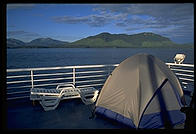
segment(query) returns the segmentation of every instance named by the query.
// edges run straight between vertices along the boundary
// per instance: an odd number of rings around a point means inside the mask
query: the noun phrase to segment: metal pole
[[[76,70],[74,66],[73,69],[73,84],[75,87],[75,81],[76,83],[75,78],[75,72]]]
[[[33,70],[31,70],[31,78],[32,88],[34,88],[33,81]]]
[[[109,66],[108,75],[108,77],[111,73],[111,66]]]

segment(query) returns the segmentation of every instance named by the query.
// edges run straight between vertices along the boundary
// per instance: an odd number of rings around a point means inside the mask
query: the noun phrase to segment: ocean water
[[[84,65],[105,64],[116,64],[121,62],[127,58],[138,53],[146,53],[151,54],[157,57],[163,61],[166,62],[173,62],[173,60],[174,56],[178,53],[184,53],[186,56],[184,63],[187,63],[194,64],[194,51],[193,49],[171,48],[27,48],[23,49],[7,49],[7,69],[26,68],[47,67],[65,66],[70,65]]]

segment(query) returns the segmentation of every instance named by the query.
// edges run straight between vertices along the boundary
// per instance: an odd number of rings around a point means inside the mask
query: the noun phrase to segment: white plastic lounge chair
[[[46,111],[50,110],[54,110],[58,105],[60,101],[61,100],[66,99],[81,98],[84,103],[86,104],[90,104],[94,103],[96,99],[99,91],[94,88],[80,88],[82,89],[77,88],[72,84],[61,84],[56,87],[56,89],[49,89],[37,88],[33,88],[31,89],[30,100],[38,100],[44,109]],[[89,96],[90,94],[91,96],[91,98],[85,98]]]
[[[32,88],[31,91],[30,100],[38,100],[44,109],[46,111],[55,109],[58,105],[60,101],[60,100],[64,99],[79,98],[80,98],[80,94],[78,93],[78,89],[72,84],[61,84],[56,87],[56,89],[50,89],[36,88]]]
[[[41,96],[59,96],[61,94],[61,90],[64,89],[75,89],[74,85],[72,84],[63,84],[59,85],[55,88],[57,89],[51,89],[37,88],[32,88],[31,91],[30,100],[41,100]]]
[[[81,99],[85,105],[93,104],[96,100],[98,95],[99,91],[92,87],[88,87],[86,88],[80,88],[80,91],[79,91]]]

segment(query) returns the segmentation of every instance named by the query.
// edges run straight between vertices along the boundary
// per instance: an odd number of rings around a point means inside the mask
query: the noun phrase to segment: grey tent
[[[175,125],[184,123],[186,117],[185,114],[180,111],[181,107],[186,104],[185,103],[184,97],[182,88],[177,78],[173,72],[168,68],[166,64],[157,58],[151,55],[145,54],[137,54],[128,58],[119,64],[107,79],[100,93],[96,103],[95,113],[100,114],[117,121],[127,125],[133,128],[161,128],[167,125],[171,127],[175,126]]]

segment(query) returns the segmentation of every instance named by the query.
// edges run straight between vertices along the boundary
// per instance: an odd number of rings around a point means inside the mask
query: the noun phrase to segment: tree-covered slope
[[[157,34],[151,33],[143,33],[131,35],[121,34],[114,34],[106,33],[102,33],[94,36],[90,36],[77,41],[73,42],[68,45],[71,47],[175,47],[176,44],[172,42],[169,38],[164,37]]]

